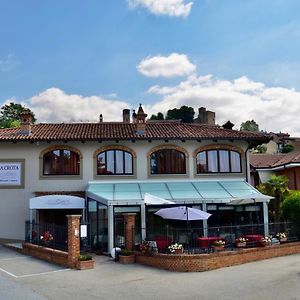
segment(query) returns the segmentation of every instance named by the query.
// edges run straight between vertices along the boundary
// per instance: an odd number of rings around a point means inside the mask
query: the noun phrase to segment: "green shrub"
[[[129,256],[133,254],[133,252],[127,249],[122,249],[120,253],[120,255],[125,256]]]
[[[81,261],[85,261],[92,260],[92,255],[85,253],[83,253],[79,255],[78,260]]]
[[[284,219],[295,222],[299,222],[300,218],[300,192],[298,191],[292,191],[290,195],[285,198],[281,205],[281,214]]]

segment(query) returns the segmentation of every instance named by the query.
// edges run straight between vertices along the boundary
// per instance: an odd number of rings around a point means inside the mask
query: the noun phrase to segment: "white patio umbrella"
[[[181,220],[185,221],[202,220],[206,220],[212,215],[208,213],[198,209],[192,208],[185,206],[178,206],[176,207],[164,208],[157,211],[155,214],[165,219]]]
[[[229,205],[242,205],[260,203],[269,202],[273,197],[262,194],[257,194],[253,193],[242,197],[236,198],[227,203]]]

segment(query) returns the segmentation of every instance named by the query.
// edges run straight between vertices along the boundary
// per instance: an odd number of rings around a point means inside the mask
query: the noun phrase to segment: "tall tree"
[[[20,104],[19,104],[11,102],[10,103],[5,105],[1,107],[0,114],[0,128],[4,128],[17,127],[20,125],[20,120],[19,116],[21,112],[26,111],[30,111],[33,115],[33,124],[36,120],[34,114],[31,110]]]
[[[184,123],[193,123],[194,115],[195,113],[193,107],[183,106],[180,109],[176,108],[169,110],[168,111],[166,117],[167,120],[178,119],[182,119],[180,120]]]
[[[259,130],[259,125],[253,120],[248,120],[244,122],[243,122],[240,127],[240,130],[243,131],[251,131],[258,132]]]
[[[164,115],[160,112],[158,112],[157,115],[153,114],[152,115],[150,118],[150,120],[164,120]]]
[[[279,223],[280,219],[280,205],[283,198],[289,194],[288,183],[288,178],[284,176],[280,176],[272,175],[269,180],[265,183],[259,185],[258,188],[262,193],[267,194],[274,197],[274,198],[273,202],[271,199],[270,203],[271,209],[271,211],[274,216],[274,221]]]

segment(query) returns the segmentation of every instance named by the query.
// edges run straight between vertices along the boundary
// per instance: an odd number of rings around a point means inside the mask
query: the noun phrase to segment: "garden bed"
[[[300,253],[300,242],[294,242],[285,244],[254,248],[239,249],[231,251],[223,251],[214,253],[206,254],[162,254],[146,255],[136,251],[136,263],[154,267],[171,271],[184,272],[199,272],[237,265],[255,261],[288,255],[296,254]]]

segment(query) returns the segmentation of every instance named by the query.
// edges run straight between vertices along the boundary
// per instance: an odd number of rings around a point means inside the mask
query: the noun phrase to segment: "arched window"
[[[150,157],[151,174],[186,174],[186,160],[185,155],[184,153],[174,149],[162,149],[152,153]]]
[[[199,152],[196,156],[197,174],[204,173],[241,173],[241,156],[239,152],[231,150],[221,149],[215,150],[206,150]]]
[[[55,149],[45,153],[43,156],[43,175],[47,176],[50,175],[80,175],[80,155],[77,153],[68,149]]]
[[[118,149],[110,149],[112,150],[108,150],[101,152],[96,156],[97,160],[97,175],[133,175],[133,156],[130,152]]]

